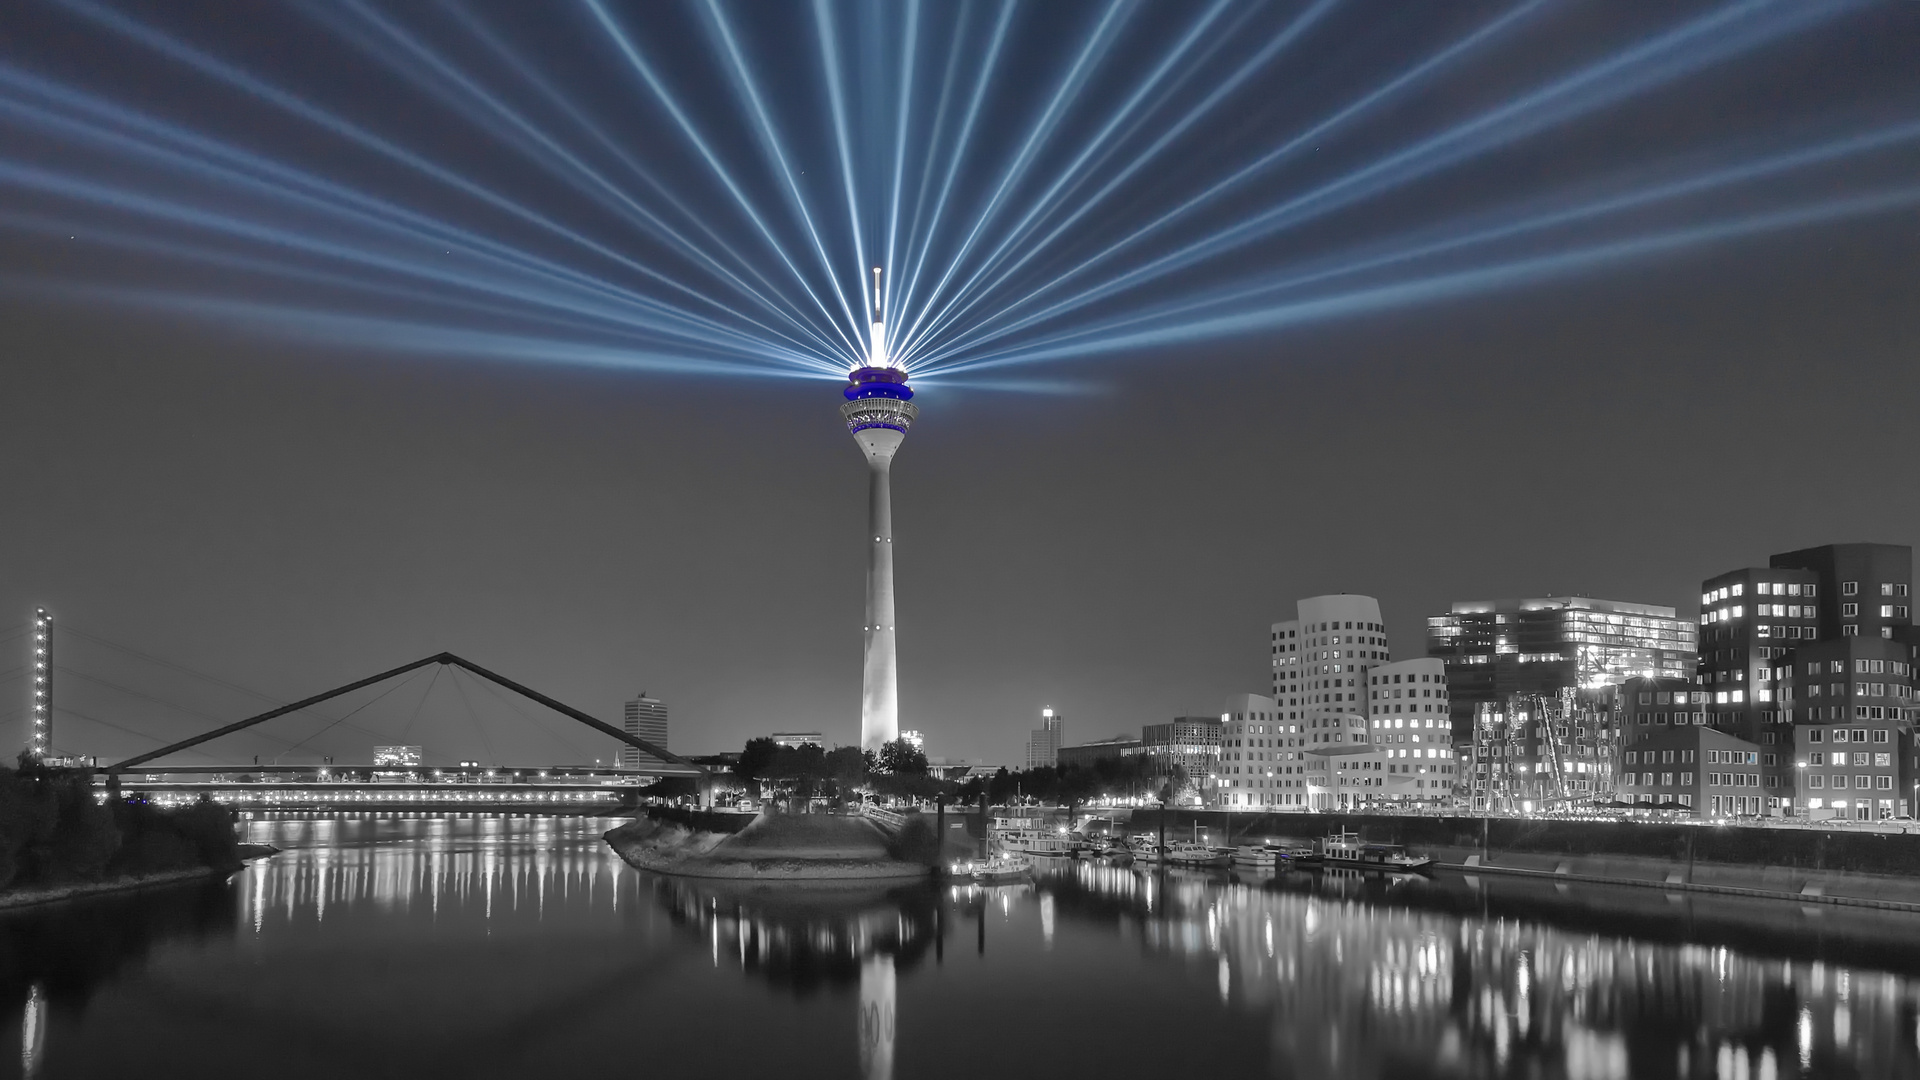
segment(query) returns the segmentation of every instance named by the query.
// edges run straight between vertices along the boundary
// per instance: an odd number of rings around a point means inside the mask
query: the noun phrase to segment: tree
[[[852,746],[841,746],[825,754],[825,765],[828,778],[834,782],[839,798],[844,801],[853,798],[856,791],[867,782],[869,770],[867,753],[860,748]]]
[[[929,770],[929,763],[923,751],[905,739],[896,739],[882,745],[878,754],[879,771],[896,775],[925,775]]]
[[[765,777],[781,749],[770,737],[761,737],[748,740],[744,747],[740,758],[733,766],[733,773],[743,780],[752,781]]]

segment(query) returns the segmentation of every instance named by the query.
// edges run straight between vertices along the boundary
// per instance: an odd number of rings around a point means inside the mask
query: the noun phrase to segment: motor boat
[[[1424,871],[1434,863],[1432,857],[1410,855],[1402,845],[1364,842],[1357,834],[1344,832],[1332,835],[1322,841],[1318,853],[1319,861],[1329,866],[1411,872]]]

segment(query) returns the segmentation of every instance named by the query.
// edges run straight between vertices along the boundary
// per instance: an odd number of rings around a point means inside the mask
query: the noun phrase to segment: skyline
[[[1696,609],[1700,580],[1775,552],[1846,540],[1915,543],[1910,405],[1920,384],[1913,208],[1721,236],[1568,275],[1538,261],[1672,228],[1650,204],[1609,225],[1437,269],[1508,268],[1500,285],[1316,313],[1233,334],[1181,332],[967,377],[913,379],[928,409],[896,491],[901,727],[924,731],[935,756],[1012,761],[1042,705],[1060,710],[1089,739],[1192,713],[1267,686],[1266,630],[1300,597],[1344,591],[1380,597],[1392,640],[1424,642],[1425,619],[1464,598],[1575,594]],[[189,292],[199,301],[337,304],[339,293],[49,234],[19,219],[68,212],[43,190],[0,221],[0,334],[14,405],[0,432],[0,483],[10,494],[0,537],[0,627],[47,606],[57,621],[287,701],[442,649],[462,654],[608,720],[642,686],[673,707],[675,751],[716,752],[777,729],[859,741],[860,468],[820,411],[827,379],[739,378],[594,362],[528,363],[478,340],[433,351],[362,337],[270,332],[255,323],[38,288],[56,282]],[[1593,197],[1713,175],[1668,152],[1742,144],[1726,167],[1912,124],[1920,93],[1906,60],[1920,32],[1914,5],[1836,5],[1835,15],[1471,161],[1119,301],[1162,314],[1334,258],[1536,220],[1583,183]],[[358,155],[320,152],[246,96],[225,97],[52,7],[26,20],[4,74],[97,79],[84,90],[195,119],[225,138],[437,210],[430,184],[397,180]],[[270,20],[233,22],[209,43],[252,61],[281,60],[296,41],[313,53],[275,72],[556,214],[594,215],[499,146],[435,127],[427,99],[398,94],[363,60],[324,70],[357,54]],[[1449,20],[1358,29],[1329,8],[1350,78],[1310,65],[1262,72],[1262,93],[1299,86],[1302,108],[1319,107],[1525,5],[1485,4]],[[1920,161],[1901,141],[1753,196],[1720,187],[1679,206],[1745,219],[1881,190]],[[1356,132],[1347,166],[1499,103],[1460,90]],[[214,725],[68,677],[59,707],[176,737]],[[1593,14],[1560,6],[1531,27],[1539,58],[1496,90],[1576,69]],[[61,662],[161,697],[187,695],[156,672],[75,639]],[[1206,131],[1207,143],[1239,154],[1303,129],[1277,111]],[[1132,196],[1113,226],[1144,223],[1218,164],[1202,162]],[[0,155],[7,167],[97,167],[37,136]],[[1027,39],[1008,78],[1056,74],[1064,58]],[[102,758],[152,747],[95,724]],[[257,711],[208,691],[191,704],[228,720]],[[1237,209],[1283,204],[1296,188],[1274,180]],[[610,84],[584,100],[599,114],[637,99]],[[448,309],[391,293],[381,303],[420,319]],[[104,232],[132,219],[95,207],[69,215]],[[1063,147],[1098,130],[1082,115],[1059,129]],[[793,128],[816,152],[835,143],[826,128]],[[1673,16],[1682,22],[1741,5],[1697,5]],[[160,169],[126,178],[178,193]],[[845,259],[847,284],[881,261]],[[484,239],[488,220],[448,217]]]

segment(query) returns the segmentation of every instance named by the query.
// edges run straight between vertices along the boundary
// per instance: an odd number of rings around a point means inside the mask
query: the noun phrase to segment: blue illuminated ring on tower
[[[890,428],[904,433],[918,416],[918,408],[909,402],[914,393],[906,384],[906,373],[900,369],[888,367],[863,367],[853,372],[843,392],[848,401],[840,408],[851,433],[870,428]]]

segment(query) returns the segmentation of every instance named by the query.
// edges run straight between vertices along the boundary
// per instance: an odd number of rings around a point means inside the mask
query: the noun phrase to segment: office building
[[[1613,799],[1621,726],[1618,710],[1622,692],[1619,687],[1602,686],[1592,689],[1562,688],[1549,693],[1513,693],[1499,701],[1477,703],[1470,737],[1457,751],[1462,764],[1461,789],[1469,810],[1519,812],[1578,809]]]
[[[1705,710],[1707,725],[1757,744],[1774,744],[1777,740],[1776,726],[1782,722],[1769,676],[1773,667],[1798,645],[1819,639],[1818,603],[1825,589],[1815,571],[1789,568],[1745,568],[1716,575],[1702,583],[1697,683],[1706,694]]]
[[[1292,739],[1281,733],[1285,727],[1298,726],[1279,723],[1281,710],[1274,699],[1260,695],[1244,694],[1229,698],[1221,715],[1221,745],[1218,765],[1209,805],[1232,809],[1267,809],[1304,804],[1305,786],[1297,760],[1299,753]],[[1282,796],[1300,795],[1298,802]]]
[[[1701,641],[1696,680],[1709,726],[1759,746],[1765,814],[1834,813],[1837,800],[1846,814],[1891,815],[1904,801],[1899,797],[1834,796],[1829,774],[1811,766],[1806,740],[1796,738],[1794,724],[1851,722],[1854,707],[1863,710],[1859,720],[1885,719],[1889,704],[1863,692],[1857,701],[1851,691],[1856,680],[1830,678],[1859,661],[1865,674],[1885,674],[1888,665],[1909,669],[1913,627],[1910,604],[1911,548],[1900,545],[1853,543],[1821,546],[1773,555],[1767,567],[1730,570],[1702,582]],[[1871,679],[1859,682],[1866,692],[1877,686],[1904,693],[1912,685]],[[1881,643],[1857,649],[1835,645],[1849,640]],[[1890,782],[1889,795],[1903,785],[1896,774]],[[1876,786],[1889,777],[1870,772]],[[1794,706],[1786,704],[1790,692],[1799,694]],[[1816,779],[1822,784],[1817,795],[1810,785]],[[1820,750],[1823,763],[1832,752]]]
[[[1781,750],[1781,790],[1774,792],[1795,815],[1871,820],[1911,815],[1918,771],[1914,768],[1913,729],[1917,711],[1914,647],[1903,641],[1876,636],[1847,636],[1801,645],[1771,671],[1781,707],[1790,724],[1790,743],[1763,750]]]
[[[1025,768],[1054,767],[1058,762],[1058,752],[1064,742],[1064,718],[1056,714],[1052,708],[1043,708],[1040,727],[1030,732],[1026,750]]]
[[[1454,603],[1449,614],[1428,619],[1428,654],[1445,662],[1454,736],[1460,741],[1471,739],[1482,705],[1503,712],[1507,699],[1516,694],[1554,697],[1564,689],[1597,689],[1637,677],[1684,678],[1694,674],[1697,636],[1695,623],[1678,617],[1672,607],[1581,597],[1542,597]]]
[[[1186,789],[1204,800],[1210,800],[1209,790],[1214,786],[1222,747],[1223,725],[1216,717],[1176,717],[1169,722],[1142,726],[1142,753],[1149,756],[1161,775],[1172,776],[1177,768],[1186,779]]]
[[[645,740],[663,750],[670,750],[668,710],[664,702],[650,697],[644,691],[635,698],[624,702],[623,729],[628,735]],[[654,767],[665,763],[661,760],[630,745],[622,744],[618,761],[622,767],[637,768]]]
[[[1281,720],[1299,727],[1309,746],[1364,742],[1366,671],[1389,658],[1388,642],[1377,599],[1353,594],[1334,594],[1299,600],[1295,619],[1272,625],[1271,640],[1273,698]]]
[[[1637,732],[1634,741],[1623,751],[1618,790],[1619,801],[1644,808],[1689,811],[1700,817],[1752,817],[1764,815],[1767,799],[1760,746],[1706,726],[1689,724]]]
[[[1819,639],[1856,636],[1890,638],[1899,636],[1899,628],[1912,627],[1910,589],[1912,578],[1912,550],[1909,546],[1866,543],[1845,543],[1776,554],[1769,561],[1771,568],[1809,571],[1817,575],[1822,586],[1817,597]]]
[[[1119,760],[1137,755],[1142,752],[1143,743],[1138,737],[1117,736],[1110,738],[1077,745],[1059,747],[1056,760],[1059,767],[1092,767],[1100,761]]]
[[[915,749],[925,753],[925,738],[923,733],[917,730],[901,730],[899,734],[900,741],[904,741]]]
[[[1396,804],[1451,804],[1458,775],[1443,662],[1435,658],[1421,658],[1375,665],[1367,672],[1368,741],[1383,753],[1384,780],[1374,801]]]

